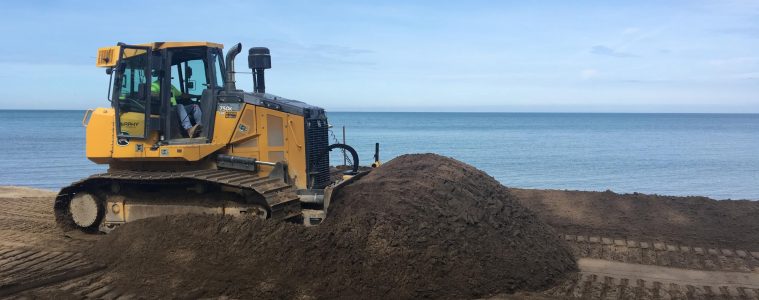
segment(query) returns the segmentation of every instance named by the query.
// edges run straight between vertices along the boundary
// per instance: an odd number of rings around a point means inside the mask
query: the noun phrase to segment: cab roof
[[[137,45],[140,46],[151,47],[153,51],[163,49],[190,47],[205,47],[223,49],[223,44],[203,41],[196,41],[194,42],[190,42],[155,42]],[[114,67],[119,59],[120,46],[111,46],[107,47],[99,48],[98,51],[96,66],[99,67]],[[135,55],[133,50],[132,53],[125,53],[126,57]]]
[[[154,50],[171,48],[190,47],[195,47],[202,46],[223,49],[223,45],[222,44],[204,41],[192,41],[190,42],[155,42],[143,44],[140,44],[140,46],[149,46]]]

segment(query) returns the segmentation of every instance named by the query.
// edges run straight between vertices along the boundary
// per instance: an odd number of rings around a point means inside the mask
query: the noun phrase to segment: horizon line
[[[533,114],[537,113],[544,114],[720,114],[743,115],[754,115],[759,114],[759,112],[658,112],[654,111],[650,112],[635,112],[613,111],[420,111],[388,111],[390,110],[374,111],[348,110],[332,110],[327,113],[466,113],[489,114],[507,113],[520,114]],[[88,109],[49,109],[27,108],[9,109],[11,108],[0,108],[0,111],[85,111]]]

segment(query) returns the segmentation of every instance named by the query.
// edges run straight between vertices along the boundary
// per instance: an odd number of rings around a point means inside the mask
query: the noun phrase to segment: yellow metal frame
[[[173,48],[190,47],[206,47],[223,49],[223,44],[201,41],[196,42],[156,42],[136,45],[139,46],[150,47],[154,50]],[[118,63],[121,47],[119,46],[100,47],[98,50],[96,65],[98,67],[114,67]],[[135,54],[124,53],[127,58]]]
[[[198,41],[196,42],[155,42],[143,44],[139,44],[139,46],[148,46],[155,50],[172,48],[189,47],[199,47],[203,46],[207,47],[223,49],[223,44],[204,41]]]

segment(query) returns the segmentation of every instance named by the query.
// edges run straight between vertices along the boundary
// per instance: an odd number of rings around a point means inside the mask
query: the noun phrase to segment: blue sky
[[[5,2],[0,17],[0,109],[82,109],[108,105],[106,98],[108,78],[103,69],[95,68],[96,48],[121,42],[134,43],[157,41],[207,40],[223,43],[227,47],[238,41],[246,48],[265,45],[272,50],[273,68],[267,75],[267,92],[301,100],[335,111],[512,111],[585,112],[759,112],[759,0],[683,1],[529,1],[509,2],[465,1],[357,1],[335,2],[294,1],[185,1],[176,4],[158,1],[115,2],[111,1],[31,1]],[[252,85],[249,73],[236,75],[242,88],[250,90]],[[238,70],[246,71],[245,54],[237,59]]]

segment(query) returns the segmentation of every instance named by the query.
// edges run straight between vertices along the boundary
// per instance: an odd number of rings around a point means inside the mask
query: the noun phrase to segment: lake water
[[[336,139],[342,139],[342,126],[346,126],[347,143],[357,148],[363,164],[370,163],[376,141],[381,144],[381,159],[385,161],[405,153],[433,152],[452,157],[484,170],[507,186],[529,188],[539,188],[653,193],[671,195],[702,195],[720,199],[759,199],[759,114],[618,114],[534,113],[358,113],[334,112],[329,115]],[[52,189],[57,189],[90,174],[104,171],[106,167],[89,163],[84,154],[84,128],[81,124],[82,111],[16,111],[0,110],[0,136],[4,139],[0,144],[0,185],[18,185]]]

